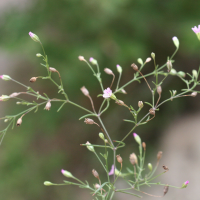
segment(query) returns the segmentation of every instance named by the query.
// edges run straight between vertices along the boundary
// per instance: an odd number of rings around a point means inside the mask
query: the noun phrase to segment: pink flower
[[[32,32],[29,32],[29,35],[31,38],[35,36],[34,35]]]
[[[187,181],[183,184],[188,185],[189,183],[189,181]]]
[[[114,166],[113,164],[109,173],[109,176],[114,174],[115,172]]]
[[[194,29],[193,27],[192,30],[195,31],[193,32],[197,34],[200,33],[200,25],[198,25],[198,29],[195,25]]]
[[[108,88],[104,90],[104,92],[103,96],[105,99],[110,98],[112,94],[112,90],[108,87]]]
[[[40,42],[39,37],[35,34],[31,32],[29,32],[29,36],[36,42]]]
[[[0,75],[0,78],[3,79],[3,75]]]
[[[186,188],[189,183],[189,181],[185,181],[182,185],[181,189],[182,188]]]

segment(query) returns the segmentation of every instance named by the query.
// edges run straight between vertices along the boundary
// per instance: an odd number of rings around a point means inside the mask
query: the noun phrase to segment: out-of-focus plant
[[[40,79],[49,79],[57,88],[59,93],[63,94],[63,99],[53,98],[49,98],[46,93],[41,94],[31,87],[19,82],[7,75],[1,75],[0,78],[6,81],[12,81],[23,86],[27,90],[20,92],[15,92],[9,95],[1,95],[0,101],[6,101],[12,98],[17,100],[16,105],[27,105],[29,108],[15,115],[8,115],[1,118],[4,122],[8,123],[7,127],[0,132],[1,144],[7,131],[11,127],[22,125],[22,118],[32,111],[37,112],[38,108],[43,105],[45,110],[50,110],[53,103],[58,102],[62,103],[57,111],[59,112],[65,104],[70,104],[83,110],[87,113],[78,119],[83,121],[89,125],[93,124],[99,127],[100,132],[99,137],[103,140],[103,144],[91,144],[89,141],[80,145],[84,146],[96,156],[101,166],[104,170],[105,174],[99,174],[94,168],[92,171],[93,176],[98,180],[93,186],[86,181],[84,182],[80,180],[69,172],[62,169],[61,172],[64,176],[74,181],[65,181],[61,184],[57,184],[46,181],[43,183],[47,186],[56,185],[75,185],[81,188],[89,189],[92,195],[97,199],[112,199],[116,193],[124,193],[138,197],[142,197],[135,193],[141,193],[156,197],[162,197],[167,193],[169,187],[182,188],[186,188],[190,181],[186,181],[179,187],[177,187],[159,182],[153,182],[154,179],[169,171],[168,167],[163,165],[163,172],[157,175],[155,173],[162,155],[162,150],[157,153],[157,162],[155,166],[150,163],[146,164],[145,159],[147,147],[145,142],[143,142],[139,135],[132,132],[138,127],[146,124],[156,117],[156,113],[158,112],[161,105],[169,101],[172,101],[177,98],[190,96],[195,97],[199,92],[195,90],[196,86],[200,84],[198,80],[200,71],[192,70],[191,74],[187,73],[189,78],[186,80],[186,73],[182,71],[177,72],[173,67],[174,57],[179,48],[179,41],[177,37],[172,38],[174,44],[176,48],[172,56],[168,57],[161,67],[156,62],[156,58],[155,53],[151,53],[151,57],[149,57],[144,61],[140,58],[138,59],[139,67],[135,63],[131,64],[134,75],[132,79],[123,85],[120,84],[123,69],[120,65],[115,66],[118,73],[118,79],[114,90],[112,92],[113,85],[116,78],[115,73],[108,68],[103,69],[105,73],[112,76],[111,85],[105,87],[101,78],[101,71],[98,62],[94,58],[90,58],[88,62],[82,55],[77,58],[86,63],[99,83],[101,91],[97,98],[102,98],[102,102],[98,110],[93,101],[87,88],[83,86],[80,91],[88,98],[91,103],[91,111],[70,100],[63,86],[61,75],[57,69],[49,66],[48,59],[39,37],[35,34],[31,32],[29,34],[32,39],[41,45],[43,53],[37,53],[36,56],[43,59],[42,66],[46,68],[47,72],[47,76],[39,76],[30,78],[30,82],[33,83]],[[132,128],[128,133],[124,134],[123,138],[119,141],[111,139],[109,132],[106,128],[101,118],[102,114],[106,112],[113,101],[116,103],[116,106],[123,106],[130,114],[130,118],[123,121],[134,124]],[[139,99],[137,108],[128,105],[117,97],[118,92],[126,94],[125,87],[129,85],[134,81],[141,82],[141,79],[145,81],[152,97],[152,102],[144,102]],[[139,156],[132,152],[129,157],[132,167],[127,167],[125,172],[122,158],[120,155],[120,148],[125,148],[125,141],[130,134],[132,134],[139,148]],[[179,77],[185,83],[185,87],[179,92],[172,89],[168,98],[161,101],[162,89],[162,85],[166,78],[171,75]],[[163,196],[159,196],[145,192],[140,188],[145,185],[149,186],[154,185],[159,185],[164,186]],[[154,69],[149,73],[143,75],[142,70],[152,59],[154,64]],[[116,188],[116,182],[120,176],[126,182],[128,187],[124,189]],[[20,98],[21,94],[29,95],[34,97],[36,101],[30,102],[24,99]],[[149,106],[148,111],[144,116],[140,116],[140,112],[144,106]],[[200,25],[198,28],[194,26],[193,30],[199,39]],[[59,82],[56,82],[52,77],[52,73],[58,74]],[[114,161],[111,170],[108,164],[110,159]],[[149,83],[147,79],[152,75],[155,80]],[[100,154],[96,152],[96,148],[103,149]],[[104,180],[103,176],[107,177],[105,182]],[[145,165],[148,169],[146,172]],[[109,154],[111,150],[112,155]]]

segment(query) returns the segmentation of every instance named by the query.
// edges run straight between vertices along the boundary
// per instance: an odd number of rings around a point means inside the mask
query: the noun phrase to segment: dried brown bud
[[[137,159],[137,155],[136,157],[135,153],[131,153],[133,154],[130,154],[129,159],[132,165],[134,165],[138,163]]]
[[[155,115],[155,111],[152,107],[149,111],[149,112],[151,115]]]
[[[168,60],[167,63],[168,72],[170,72],[172,68],[172,64],[170,60]]]
[[[116,155],[117,161],[120,163],[124,162],[123,161],[120,155]]]
[[[124,106],[124,102],[120,100],[116,100],[115,103],[121,106]]]
[[[99,175],[97,171],[94,169],[93,168],[92,173],[94,176],[95,177],[98,179],[99,179]]]
[[[134,63],[130,66],[136,71],[138,71],[138,68],[136,64]]]
[[[167,184],[164,188],[163,192],[163,196],[168,192],[169,188],[169,186]]]
[[[81,61],[85,61],[84,57],[82,56],[78,56],[78,59]]]
[[[29,80],[32,84],[32,82],[36,82],[36,81],[38,77],[33,77]]]
[[[11,94],[9,95],[12,99],[13,98],[17,96],[21,94],[19,93],[15,93],[17,92]]]
[[[160,151],[157,153],[157,158],[158,162],[162,157],[162,153],[164,152]]]
[[[196,97],[197,96],[197,92],[192,92],[191,95],[192,97]]]
[[[85,121],[83,121],[87,124],[94,124],[94,120],[93,120],[89,118],[85,118]]]
[[[19,126],[21,125],[22,121],[22,117],[20,117],[17,121],[16,125]]]
[[[82,93],[86,96],[90,95],[89,94],[89,92],[85,87],[84,85],[81,89]]]
[[[52,102],[48,101],[44,109],[49,111],[51,107],[51,103]]]
[[[55,68],[49,67],[49,71],[52,72],[58,72]]]
[[[157,93],[160,95],[162,92],[162,88],[159,84],[159,86],[157,86]]]
[[[114,75],[114,73],[112,72],[113,71],[108,68],[106,68],[105,67],[104,72],[110,75]]]
[[[143,102],[142,101],[138,101],[138,106],[139,108],[143,108]]]
[[[142,146],[144,149],[145,152],[146,150],[146,143],[144,142],[142,142]]]
[[[168,171],[170,169],[166,166],[164,165],[162,166],[165,171]]]

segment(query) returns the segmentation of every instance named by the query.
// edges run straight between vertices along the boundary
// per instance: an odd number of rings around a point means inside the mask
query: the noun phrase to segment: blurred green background
[[[61,74],[66,91],[72,101],[91,109],[89,100],[81,93],[80,88],[84,85],[90,92],[96,107],[100,106],[102,98],[97,96],[101,91],[98,83],[85,63],[78,60],[78,56],[82,55],[87,59],[93,57],[98,60],[101,70],[104,87],[108,87],[111,82],[111,77],[103,72],[104,67],[108,67],[118,76],[116,69],[116,64],[120,64],[123,69],[121,85],[129,81],[133,76],[133,71],[130,67],[131,63],[136,63],[139,57],[145,60],[153,51],[156,55],[156,60],[159,65],[165,64],[168,56],[173,54],[175,47],[172,41],[172,36],[178,36],[180,43],[180,49],[175,57],[174,69],[191,73],[192,68],[198,69],[200,45],[191,28],[199,24],[199,13],[200,1],[172,0],[165,1],[153,0],[59,0],[17,0],[0,3],[1,15],[0,30],[1,74],[8,74],[15,79],[27,85],[31,85],[36,91],[45,92],[51,97],[60,97],[55,86],[49,80],[39,80],[33,84],[29,84],[29,79],[34,76],[46,75],[46,70],[40,65],[41,59],[36,57],[35,53],[42,53],[40,46],[29,38],[28,32],[30,31],[38,35],[43,44],[49,59],[50,66],[56,68]],[[91,172],[94,167],[102,177],[103,171],[94,155],[85,148],[79,145],[87,141],[100,144],[101,140],[98,136],[99,131],[98,127],[84,124],[83,120],[78,120],[85,112],[70,105],[65,105],[59,113],[56,112],[60,105],[59,103],[52,103],[51,111],[45,111],[41,107],[37,113],[30,113],[23,118],[23,125],[8,131],[0,149],[0,199],[31,200],[39,199],[46,200],[83,199],[92,199],[88,191],[70,186],[54,187],[47,187],[42,184],[47,180],[56,183],[60,183],[65,179],[60,172],[61,169],[66,169],[82,180],[89,180],[91,184],[97,183]],[[136,128],[136,131],[147,144],[149,158],[157,153],[158,142],[163,129],[175,118],[186,112],[192,112],[199,109],[198,98],[184,98],[165,104],[156,115],[156,118],[145,126]],[[111,135],[112,139],[119,140],[132,128],[132,124],[126,123],[121,119],[131,119],[130,112],[112,102],[109,111],[102,116],[104,122]],[[122,100],[127,104],[137,108],[137,101],[151,101],[151,95],[143,80],[141,84],[134,83],[125,88],[128,94],[119,94],[118,98]],[[0,103],[1,116],[15,114],[27,108],[16,104],[14,99],[9,101]],[[185,85],[176,77],[169,77],[163,85],[163,99],[169,97],[169,89],[179,89]],[[126,141],[128,146],[118,152],[123,158],[125,163],[130,166],[128,159],[130,153],[138,151],[131,134]],[[13,92],[25,91],[22,87],[10,82],[1,81],[1,93],[9,95]],[[143,73],[150,72],[154,67],[151,61],[144,69]],[[148,106],[144,106],[144,113],[148,111]],[[6,126],[1,123],[1,129]],[[112,159],[108,165],[112,166]],[[56,74],[54,79],[58,80]]]

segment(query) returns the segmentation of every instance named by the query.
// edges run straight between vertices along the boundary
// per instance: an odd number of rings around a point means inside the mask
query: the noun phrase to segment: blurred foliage
[[[100,105],[102,98],[95,98],[100,92],[100,87],[85,63],[79,61],[77,57],[82,54],[87,60],[90,56],[97,59],[103,73],[103,68],[108,67],[116,73],[115,64],[120,64],[123,68],[122,84],[133,78],[133,72],[130,65],[140,57],[144,60],[150,56],[151,52],[155,52],[157,63],[160,65],[166,62],[167,56],[172,55],[175,49],[171,38],[176,35],[180,41],[180,49],[175,58],[176,62],[173,66],[178,70],[190,72],[192,68],[198,68],[199,61],[199,43],[195,35],[191,30],[191,27],[198,25],[200,1],[172,0],[165,1],[153,0],[62,0],[58,1],[52,0],[34,0],[31,6],[22,12],[12,8],[5,13],[0,24],[0,47],[11,53],[10,59],[18,57],[19,62],[14,66],[11,73],[13,77],[27,84],[30,77],[46,73],[44,69],[38,64],[42,61],[34,55],[41,52],[41,47],[30,39],[27,32],[31,31],[40,37],[49,58],[50,65],[60,71],[68,96],[74,101],[90,108],[90,102],[80,93],[80,88],[84,85],[89,89],[96,106]],[[40,110],[35,114],[28,114],[23,120],[22,126],[8,132],[1,147],[0,160],[1,172],[0,191],[2,199],[29,200],[41,199],[45,200],[66,199],[80,199],[80,195],[86,195],[84,199],[91,199],[91,197],[76,188],[70,187],[44,187],[42,183],[47,180],[54,182],[60,182],[64,179],[59,171],[63,168],[71,172],[76,176],[91,180],[95,183],[90,171],[94,168],[101,174],[101,170],[97,161],[84,147],[78,146],[88,140],[92,143],[101,142],[97,135],[99,131],[97,127],[86,125],[77,119],[85,113],[67,104],[58,114],[56,111],[60,105],[54,103],[50,112]],[[186,112],[189,108],[195,110],[197,106],[197,99],[186,98],[168,103],[156,114],[156,118],[145,127],[139,127],[136,131],[147,143],[147,147],[157,143],[161,129],[165,128],[174,117],[179,117],[178,112]],[[103,118],[112,138],[119,140],[131,129],[131,124],[123,123],[122,118],[130,119],[130,114],[123,108],[112,104],[110,111]],[[141,84],[135,83],[126,88],[128,95],[120,94],[118,98],[136,107],[138,100],[148,101],[151,97],[146,85],[143,81]],[[32,86],[40,92],[45,92],[52,97],[56,97],[56,88],[48,81],[39,80]],[[169,97],[169,89],[179,89],[184,86],[181,81],[174,82],[175,78],[171,77],[165,82],[162,99]],[[135,149],[131,136],[127,141],[127,148],[119,152],[128,165],[128,157]],[[1,102],[1,106],[9,106],[5,114],[11,114],[25,108],[15,105],[14,101]],[[104,81],[104,87],[108,87],[111,81],[111,77],[102,73],[102,77]],[[146,73],[153,69],[153,64],[149,63],[142,73]],[[21,91],[23,88],[12,85],[12,91]],[[144,113],[148,111],[148,107],[144,108]]]

